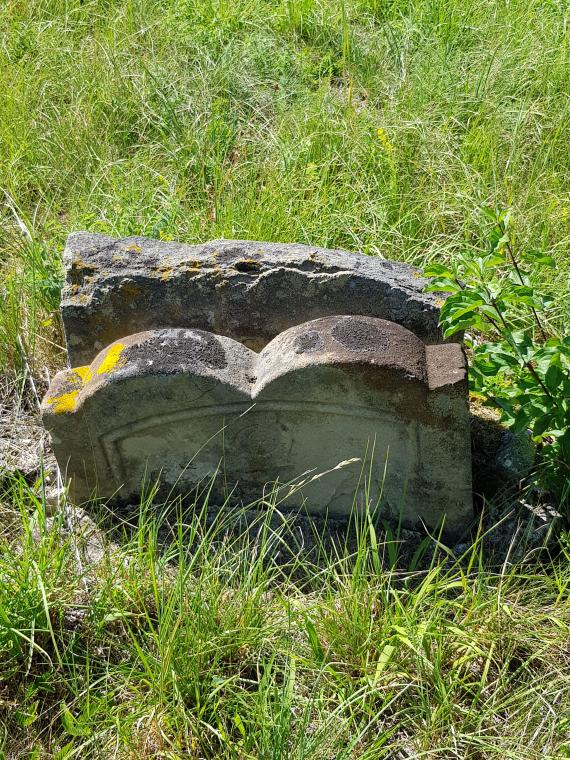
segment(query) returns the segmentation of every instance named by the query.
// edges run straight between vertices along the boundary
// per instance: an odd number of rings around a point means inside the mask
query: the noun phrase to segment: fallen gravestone
[[[138,498],[144,483],[159,483],[159,496],[189,496],[212,481],[212,499],[222,502],[230,491],[233,499],[248,503],[261,497],[265,484],[279,482],[281,507],[304,506],[314,512],[343,516],[364,505],[381,504],[380,513],[413,528],[424,524],[434,529],[442,522],[447,536],[460,536],[472,519],[471,462],[466,366],[460,345],[443,343],[437,324],[437,297],[421,292],[425,283],[410,267],[363,256],[294,245],[221,241],[193,247],[138,238],[119,240],[80,232],[70,236],[66,251],[67,283],[62,310],[70,359],[74,367],[56,375],[41,406],[44,424],[51,434],[55,453],[77,503],[95,495],[122,502]]]
[[[224,487],[234,488],[234,495],[247,502],[259,498],[263,484],[277,480],[284,485],[304,476],[283,498],[284,507],[305,503],[308,509],[343,516],[351,510],[359,481],[365,482],[369,503],[376,503],[382,494],[383,511],[411,526],[424,522],[433,529],[444,518],[446,532],[454,535],[464,529],[471,516],[470,450],[465,363],[461,348],[456,344],[428,346],[403,327],[385,320],[338,315],[305,323],[281,333],[258,354],[232,339],[199,330],[167,329],[137,333],[112,344],[86,366],[61,372],[54,380],[43,404],[43,421],[51,433],[56,457],[72,478],[74,500],[86,500],[92,492],[129,501],[140,493],[142,481],[161,483],[162,494],[187,494],[217,471],[212,498],[222,500]]]
[[[139,331],[169,327],[197,328],[233,338],[254,350],[259,350],[277,335],[292,326],[320,317],[339,314],[378,317],[398,323],[415,333],[427,344],[442,342],[438,321],[438,295],[423,292],[426,282],[417,271],[407,265],[362,255],[299,245],[221,240],[199,245],[190,245],[133,237],[118,240],[98,234],[80,232],[69,236],[64,256],[67,270],[67,283],[63,294],[62,313],[71,366],[90,363],[97,353],[115,340]]]

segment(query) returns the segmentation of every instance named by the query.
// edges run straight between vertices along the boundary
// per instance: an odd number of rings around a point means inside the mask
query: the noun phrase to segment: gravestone
[[[173,327],[201,329],[232,338],[257,351],[277,335],[290,327],[320,317],[340,314],[377,317],[398,323],[415,333],[427,344],[443,342],[438,325],[440,295],[422,292],[427,282],[418,271],[406,265],[363,255],[300,245],[220,240],[197,246],[133,237],[118,240],[98,234],[80,232],[69,236],[64,256],[67,272],[67,282],[63,293],[62,312],[70,364],[74,366],[89,363],[100,350],[121,337],[145,330]]]
[[[85,501],[93,491],[105,497],[132,500],[140,493],[142,481],[161,483],[162,494],[189,494],[218,470],[212,498],[223,499],[223,487],[230,483],[235,496],[247,502],[259,498],[264,484],[277,480],[283,485],[303,477],[283,500],[284,507],[304,504],[308,509],[338,516],[350,513],[359,482],[366,480],[366,491],[373,504],[382,497],[384,514],[402,518],[407,526],[424,522],[433,529],[444,518],[446,533],[458,534],[471,516],[470,461],[465,364],[461,348],[455,344],[427,346],[403,326],[373,318],[336,316],[307,322],[281,333],[258,354],[229,338],[198,330],[164,329],[134,334],[110,345],[88,366],[62,372],[54,380],[43,405],[44,423],[51,433],[56,456],[72,477],[72,498]]]

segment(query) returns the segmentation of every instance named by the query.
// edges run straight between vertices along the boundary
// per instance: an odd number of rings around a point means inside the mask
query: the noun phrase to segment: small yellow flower
[[[393,147],[389,140],[389,139],[385,131],[382,127],[377,127],[377,137],[387,154],[391,154],[393,150]]]

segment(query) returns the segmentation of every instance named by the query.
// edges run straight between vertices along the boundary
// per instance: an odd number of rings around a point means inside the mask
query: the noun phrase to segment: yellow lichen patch
[[[47,399],[47,404],[52,407],[54,413],[57,414],[69,413],[75,410],[76,401],[79,393],[77,389],[58,396],[51,397]]]
[[[71,370],[78,378],[82,385],[86,385],[92,378],[92,371],[89,365],[74,368]]]
[[[123,280],[120,285],[120,299],[127,299],[131,300],[137,297],[140,293],[140,287],[135,283],[130,280]]]
[[[201,261],[195,260],[187,261],[180,265],[180,269],[183,271],[196,273],[203,265]]]
[[[181,271],[186,274],[190,277],[193,277],[199,274],[200,270],[199,268],[193,268],[188,266],[184,266],[186,267],[181,268]]]
[[[172,261],[171,256],[164,256],[161,261],[160,264],[155,267],[156,272],[160,273],[160,279],[163,281],[170,279],[173,273],[175,264]]]
[[[139,246],[135,244],[130,244],[132,245],[127,246],[125,250],[127,250],[136,253],[141,253],[143,249]]]
[[[95,271],[98,269],[98,265],[93,262],[87,262],[83,260],[80,256],[77,256],[72,259],[71,269],[74,271]]]
[[[121,355],[126,346],[119,342],[118,342],[110,346],[103,360],[97,369],[97,374],[99,375],[111,372],[121,366],[122,366]]]

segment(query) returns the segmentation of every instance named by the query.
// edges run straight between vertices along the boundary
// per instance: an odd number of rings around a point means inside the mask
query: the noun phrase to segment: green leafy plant
[[[536,287],[535,276],[543,267],[555,267],[554,259],[540,251],[517,250],[510,212],[483,210],[490,225],[485,250],[476,256],[468,253],[458,255],[449,266],[433,264],[425,269],[425,275],[433,278],[426,290],[450,292],[441,309],[440,321],[445,338],[466,330],[465,342],[470,352],[470,386],[472,393],[500,410],[502,422],[517,431],[529,430],[539,447],[539,465],[537,472],[541,485],[553,492],[561,505],[568,507],[570,500],[570,335],[560,335],[549,323],[554,300]]]

